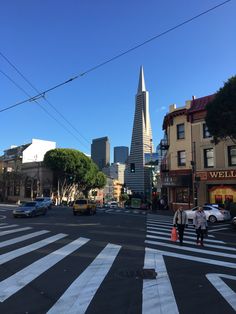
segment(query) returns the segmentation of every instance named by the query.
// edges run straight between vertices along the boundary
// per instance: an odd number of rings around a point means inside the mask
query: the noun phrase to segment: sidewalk
[[[0,207],[15,207],[19,205],[17,204],[10,204],[4,203],[0,203]]]

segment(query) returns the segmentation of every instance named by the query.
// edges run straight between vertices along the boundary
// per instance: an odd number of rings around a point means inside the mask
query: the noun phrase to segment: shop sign
[[[199,176],[201,181],[211,180],[236,179],[236,170],[223,170],[219,171],[210,171],[200,172],[196,172],[196,175]]]

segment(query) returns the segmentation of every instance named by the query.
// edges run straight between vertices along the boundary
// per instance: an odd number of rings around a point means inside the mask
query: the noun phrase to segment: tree
[[[44,161],[45,165],[53,171],[57,179],[58,185],[58,196],[65,197],[69,199],[74,196],[80,192],[84,193],[86,197],[89,190],[93,188],[100,188],[104,186],[106,181],[105,175],[100,172],[94,162],[90,158],[86,156],[81,152],[77,150],[73,149],[66,149],[63,148],[59,149],[54,149],[49,151],[45,154]]]
[[[212,101],[207,104],[206,109],[207,110],[206,121],[207,126],[210,133],[213,137],[216,144],[220,140],[224,140],[228,137],[236,143],[236,130],[235,126],[236,116],[236,76],[233,76],[226,82],[222,88],[216,93],[215,97]]]

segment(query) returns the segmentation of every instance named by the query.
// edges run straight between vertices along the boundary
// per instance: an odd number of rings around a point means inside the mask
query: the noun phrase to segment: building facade
[[[93,139],[91,146],[91,159],[93,160],[100,170],[110,164],[110,145],[108,137],[103,137],[101,138]]]
[[[118,147],[114,147],[114,163],[118,163],[125,164],[127,161],[129,153],[129,148],[125,146],[116,146]]]
[[[118,181],[122,184],[124,184],[124,175],[126,167],[126,165],[124,164],[118,163],[114,163],[102,169],[102,172],[108,176],[109,177]]]
[[[161,173],[162,189],[162,196],[168,200],[169,207],[174,210],[178,208],[181,204],[184,208],[189,208],[193,206],[192,177],[192,159],[191,136],[191,124],[188,120],[187,112],[190,107],[190,103],[187,101],[185,106],[177,109],[175,104],[169,107],[169,112],[165,117],[163,123],[163,129],[165,132],[165,140],[161,141],[161,148],[165,151],[165,155],[162,160],[160,169]]]
[[[151,126],[149,111],[149,94],[145,86],[144,74],[143,67],[141,67],[140,71],[138,88],[135,101],[135,110],[133,127],[131,143],[130,154],[128,158],[127,169],[125,177],[125,182],[127,187],[132,190],[132,192],[150,196],[151,191],[150,176],[151,176],[149,167],[145,167],[145,153],[153,153],[152,131]]]
[[[207,103],[214,99],[214,95],[210,95],[205,97],[197,98],[193,97],[192,101],[187,101],[185,107],[177,108],[171,105],[169,112],[165,117],[163,123],[163,130],[165,131],[166,139],[161,145],[165,151],[165,155],[161,163],[161,169],[162,195],[166,195],[170,209],[176,210],[181,204],[185,209],[208,203],[219,204],[223,205],[227,202],[236,202],[236,145],[229,139],[215,144],[211,135],[208,131],[205,120]]]
[[[217,145],[214,144],[213,139],[208,131],[205,121],[207,103],[213,99],[214,95],[208,96],[192,100],[190,109],[188,113],[192,128],[192,142],[193,150],[194,174],[195,195],[200,205],[207,203],[214,203],[224,205],[227,201],[236,202],[236,145],[229,139],[224,141],[220,141]]]
[[[32,142],[28,144],[17,146],[11,146],[11,148],[4,151],[4,155],[1,158],[0,188],[0,199],[3,201],[15,202],[31,200],[37,196],[50,196],[52,189],[52,185],[53,177],[52,173],[49,169],[45,168],[42,162],[45,154],[47,151],[56,147],[56,143],[55,142],[32,139]]]

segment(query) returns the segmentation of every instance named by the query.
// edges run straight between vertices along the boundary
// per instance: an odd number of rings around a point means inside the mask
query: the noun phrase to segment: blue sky
[[[114,146],[130,146],[135,105],[135,96],[137,89],[140,64],[144,66],[146,86],[150,96],[150,113],[153,132],[153,140],[156,147],[162,136],[162,122],[170,104],[181,106],[194,95],[200,97],[211,94],[218,90],[229,77],[235,75],[236,59],[236,21],[235,17],[236,1],[232,1],[186,25],[70,83],[47,94],[47,99],[80,132],[78,133],[66,123],[42,98],[39,103],[70,131],[70,133],[43,111],[39,105],[31,102],[0,113],[0,154],[11,145],[19,145],[30,142],[32,138],[56,141],[58,147],[68,147],[77,149],[90,154],[90,145],[93,138],[108,136],[110,140],[112,159]],[[217,0],[122,0],[118,1],[112,0],[50,0],[13,0],[1,2],[0,19],[0,52],[10,60],[28,79],[38,90],[43,91],[74,76],[218,4],[223,1]],[[0,55],[0,110],[16,103],[28,97],[8,79],[7,75],[32,96],[36,93]]]

